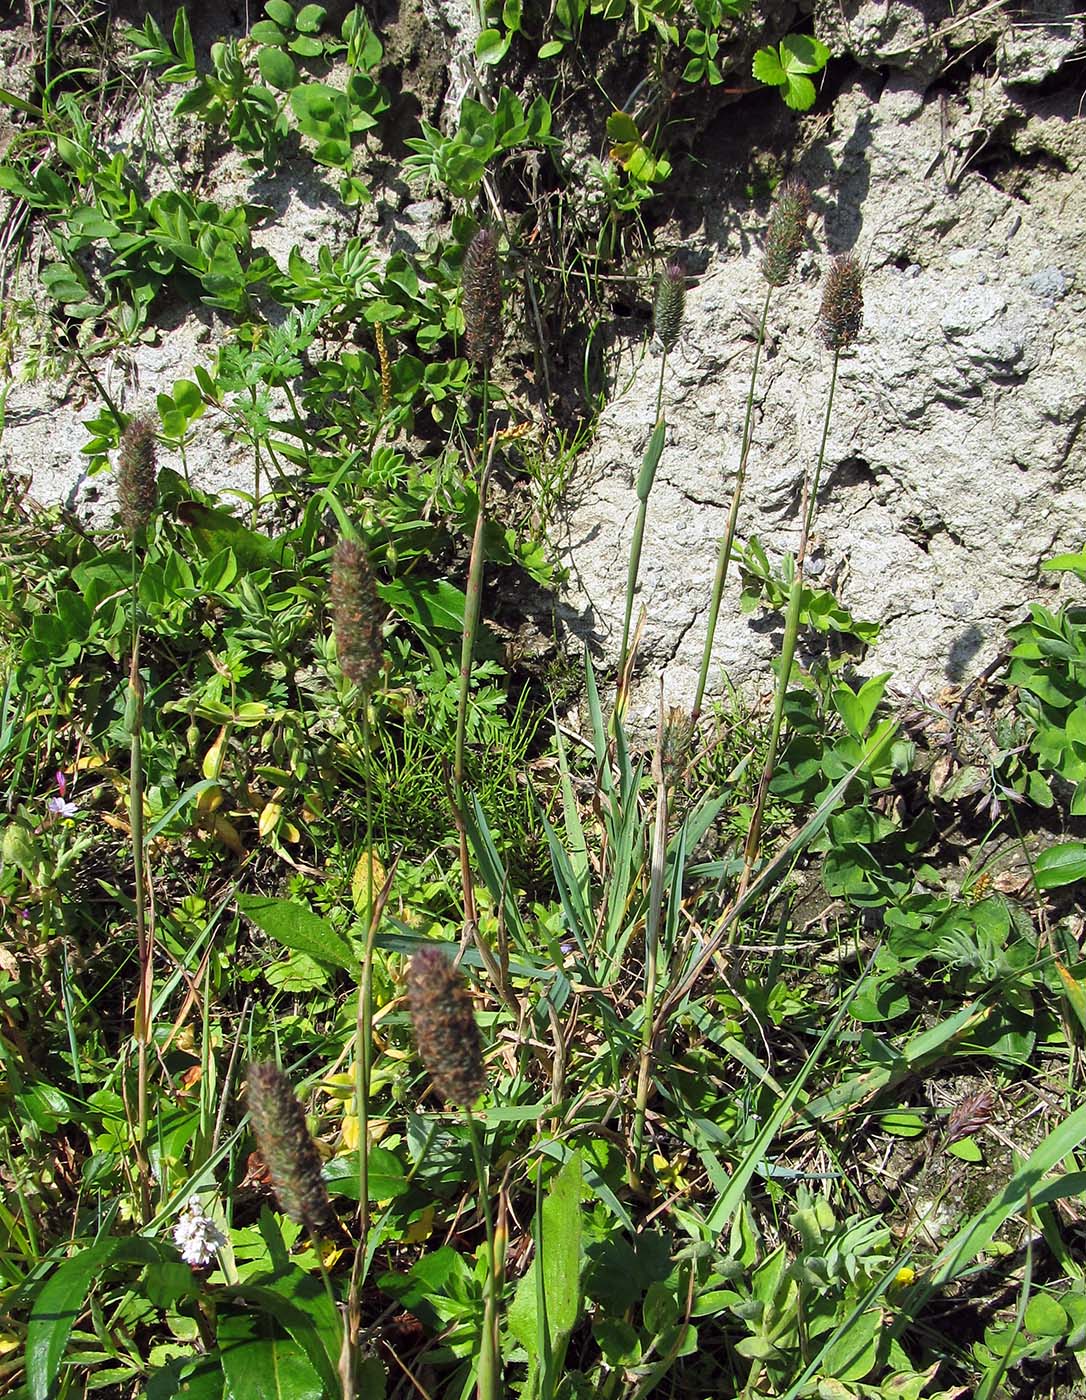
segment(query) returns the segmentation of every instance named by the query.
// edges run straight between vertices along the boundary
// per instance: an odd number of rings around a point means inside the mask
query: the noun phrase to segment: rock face
[[[1047,78],[1081,40],[1081,20],[1005,29],[997,52],[1018,55],[1002,76],[975,75],[960,96],[925,87],[930,74],[893,38],[933,25],[921,5],[847,5],[865,62],[899,62],[898,71],[863,74],[845,87],[833,107],[829,131],[809,145],[796,170],[811,186],[815,210],[808,253],[771,303],[739,535],[759,538],[772,562],[797,546],[803,483],[817,457],[833,359],[816,335],[821,278],[833,253],[853,251],[865,268],[865,327],[855,349],[841,361],[808,572],[812,584],[830,584],[853,615],[883,624],[864,671],[895,670],[897,686],[934,691],[978,672],[998,651],[1006,625],[1049,580],[1038,567],[1053,552],[1079,549],[1086,535],[1086,447],[1080,435],[1086,407],[1086,292],[1079,269],[1086,224],[1086,123],[1077,120],[1077,92],[1022,99],[1022,84]],[[709,264],[689,287],[684,342],[667,363],[664,398],[669,437],[649,504],[639,602],[647,614],[631,711],[645,718],[656,712],[661,672],[668,702],[690,705],[700,664],[716,549],[731,499],[758,316],[766,293],[758,265],[764,219],[720,237],[725,211],[710,205],[685,246]],[[563,542],[570,573],[566,619],[607,662],[618,649],[638,464],[652,427],[660,349],[616,345],[624,391],[610,403],[570,499]],[[717,632],[709,688],[767,682],[781,621],[740,615],[738,571],[733,562]]]
[[[1080,547],[1086,534],[1086,451],[1080,437],[1086,402],[1086,290],[1080,269],[1086,229],[1086,129],[1070,63],[1086,53],[1086,17],[1055,0],[1009,7],[969,0],[817,0],[815,26],[838,59],[829,76],[841,89],[822,115],[790,120],[787,161],[812,187],[811,236],[791,282],[772,295],[739,539],[758,538],[774,563],[798,544],[801,493],[817,457],[833,360],[815,333],[823,275],[833,253],[852,251],[865,267],[866,327],[841,365],[807,573],[812,582],[832,587],[855,616],[883,624],[866,669],[895,669],[899,686],[936,689],[979,671],[998,649],[1006,624],[1049,578],[1037,572],[1046,555]],[[722,193],[736,174],[710,121],[692,149],[701,192],[664,189],[655,209],[673,199],[676,222],[659,230],[660,253],[682,255],[691,274],[685,328],[663,377],[668,439],[649,504],[639,601],[646,613],[632,714],[653,716],[662,672],[669,703],[690,704],[695,690],[718,537],[724,527],[738,455],[757,321],[766,292],[759,268],[766,209]],[[559,608],[567,626],[609,664],[618,652],[638,467],[653,426],[661,349],[619,328],[612,332],[612,391],[595,440],[570,482],[561,543],[571,576]],[[251,200],[269,209],[252,242],[283,262],[295,243],[312,259],[318,246],[340,247],[354,228],[377,252],[424,247],[450,213],[442,200],[420,199],[392,173],[353,222],[311,165],[256,178],[229,155],[213,169],[209,192],[227,206]],[[47,344],[36,375],[15,377],[6,394],[0,466],[32,479],[33,494],[108,519],[112,480],[84,480],[82,448],[99,393],[86,377],[50,382]],[[421,114],[449,125],[472,80],[473,23],[464,0],[405,0],[387,38]],[[100,383],[127,410],[149,409],[156,393],[210,359],[226,331],[214,314],[178,311],[176,323],[93,364]],[[717,635],[709,686],[766,684],[779,643],[780,617],[739,613],[739,570],[733,563]],[[247,447],[201,419],[184,463],[196,485],[239,493],[252,489],[253,460]],[[746,156],[759,139],[759,112],[782,112],[776,95],[753,97],[742,96],[724,118]],[[765,0],[761,16],[798,30],[792,6]],[[191,135],[165,119],[169,160]]]

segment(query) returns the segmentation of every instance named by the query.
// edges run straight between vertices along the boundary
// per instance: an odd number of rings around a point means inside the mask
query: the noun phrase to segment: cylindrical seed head
[[[118,464],[118,505],[121,524],[131,540],[149,523],[157,504],[156,438],[154,426],[149,418],[140,416],[129,421],[121,436]]]
[[[825,279],[820,318],[820,333],[827,347],[836,352],[848,349],[859,335],[863,321],[862,269],[856,258],[849,253],[835,258]]]
[[[365,693],[372,691],[379,680],[382,662],[382,611],[376,590],[376,583],[365,546],[354,539],[342,538],[333,551],[330,597],[339,664],[343,673]]]
[[[502,299],[497,234],[490,228],[481,228],[475,235],[465,253],[462,270],[462,309],[465,322],[465,349],[468,360],[477,365],[488,364],[501,345],[503,336],[502,317]]]
[[[321,1160],[306,1124],[305,1115],[284,1072],[272,1062],[251,1064],[248,1073],[248,1096],[252,1128],[260,1154],[268,1170],[277,1200],[284,1214],[307,1227],[311,1233],[345,1242],[345,1232],[332,1208],[321,1170]]]
[[[810,193],[805,181],[790,176],[779,185],[768,223],[761,269],[766,282],[773,287],[779,287],[786,282],[802,249],[806,233],[806,224],[810,209]]]
[[[670,352],[678,341],[685,312],[686,276],[683,266],[676,261],[671,261],[657,278],[653,312],[654,330],[665,352]]]
[[[475,1102],[485,1087],[485,1072],[480,1039],[469,992],[462,976],[445,954],[437,947],[422,949],[411,958],[407,972],[409,1004],[419,1052],[438,1092],[448,1103],[467,1108]]]

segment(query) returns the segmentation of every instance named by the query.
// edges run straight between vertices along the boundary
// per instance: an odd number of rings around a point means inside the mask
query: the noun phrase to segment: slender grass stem
[[[650,1090],[658,973],[659,933],[662,912],[668,823],[668,791],[661,763],[661,752],[663,736],[663,717],[662,713],[656,763],[657,771],[656,813],[651,861],[649,900],[646,917],[644,1018],[642,1026],[638,1080],[636,1091],[633,1142],[634,1161],[639,1174],[644,1167],[644,1138],[647,1103]]]
[[[372,753],[367,696],[362,701],[362,729],[365,772],[366,885],[365,916],[366,939],[358,989],[356,1021],[355,1092],[358,1127],[358,1178],[359,1190],[358,1235],[348,1292],[348,1331],[352,1348],[357,1349],[361,1326],[360,1288],[364,1278],[370,1230],[369,1169],[370,1088],[372,1073],[373,1001],[373,959],[377,920],[374,915],[374,881]]]
[[[472,664],[481,613],[481,599],[485,558],[486,497],[494,449],[491,444],[479,481],[478,507],[470,554],[460,663],[458,704],[453,773],[454,799],[462,807],[465,764],[466,734]]]
[[[801,532],[790,589],[769,740],[744,851],[744,865],[737,898],[741,898],[749,884],[759,854],[766,801],[774,772],[783,718],[783,712],[797,641],[803,592],[805,561],[825,457],[839,362],[839,350],[834,357],[819,452],[813,477],[803,503]],[[738,936],[740,926],[737,920],[729,930],[728,945],[732,947]]]
[[[150,1166],[147,1151],[148,1111],[148,1054],[152,1000],[152,952],[147,919],[143,811],[142,731],[143,689],[139,666],[138,587],[139,580],[138,551],[139,540],[134,532],[131,547],[130,606],[130,664],[124,723],[130,738],[129,818],[133,856],[134,898],[139,982],[134,1011],[134,1036],[137,1058],[137,1080],[136,1143],[142,1214],[145,1222],[151,1218],[150,1191]]]
[[[660,453],[656,446],[660,436],[664,382],[668,355],[665,349],[662,355],[656,400],[653,438],[642,468],[638,483],[639,506],[630,548],[623,629],[618,666],[618,683],[619,697],[616,701],[616,710],[621,712],[627,687],[626,670],[634,602],[637,586],[649,497]]]
[[[705,692],[721,602],[733,548],[737,520],[744,484],[752,434],[754,398],[757,378],[764,341],[769,309],[774,288],[771,284],[767,289],[759,325],[750,381],[747,397],[739,460],[727,521],[718,549],[713,587],[710,602],[705,643],[691,718],[696,722],[700,715]]]
[[[478,1186],[480,1203],[486,1231],[488,1265],[483,1330],[477,1374],[477,1400],[499,1400],[502,1393],[499,1318],[501,1281],[496,1232],[487,1176],[483,1161],[482,1143],[477,1122],[470,1109],[464,1109],[464,1116],[469,1135]]]

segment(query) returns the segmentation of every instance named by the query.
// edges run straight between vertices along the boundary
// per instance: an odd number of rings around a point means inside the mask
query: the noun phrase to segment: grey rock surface
[[[835,104],[831,131],[811,146],[799,169],[812,186],[816,217],[794,281],[773,296],[740,526],[740,538],[759,537],[773,561],[797,546],[802,485],[817,457],[832,361],[816,335],[822,275],[832,253],[853,250],[865,267],[865,327],[853,352],[842,358],[816,520],[811,582],[830,583],[855,616],[882,623],[882,635],[863,665],[869,673],[893,668],[899,687],[937,690],[981,670],[999,648],[1005,627],[1046,583],[1038,564],[1056,550],[1079,548],[1086,533],[1086,449],[1080,436],[1086,408],[1086,296],[1077,252],[1086,233],[1085,131],[1071,111],[1045,119],[1062,124],[1063,155],[1019,198],[970,168],[973,143],[956,143],[955,131],[973,123],[968,100],[955,107],[903,74],[853,83]],[[632,711],[645,719],[655,712],[661,672],[669,703],[691,703],[699,668],[717,539],[723,530],[738,453],[757,319],[765,291],[757,263],[764,219],[717,239],[726,221],[711,207],[689,245],[710,261],[689,292],[686,334],[665,370],[667,443],[649,506],[639,595],[646,617]],[[633,482],[652,424],[660,348],[616,344],[615,383],[629,385],[609,406],[571,497],[563,542],[571,572],[565,617],[606,662],[617,654],[630,537],[637,504]],[[739,614],[739,570],[732,566],[717,634],[710,684],[765,685],[780,636],[780,619]],[[1030,125],[1004,105],[996,117]]]

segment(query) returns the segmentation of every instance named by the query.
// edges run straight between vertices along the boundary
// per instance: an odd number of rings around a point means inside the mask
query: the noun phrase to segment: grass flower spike
[[[790,276],[803,245],[810,208],[810,193],[807,184],[796,177],[789,177],[778,187],[766,234],[761,270],[765,281],[772,287],[782,286]]]
[[[491,228],[481,228],[469,244],[463,261],[462,278],[463,291],[462,308],[465,322],[466,354],[469,361],[477,365],[488,365],[500,346],[503,337],[502,318],[502,300],[497,235]]]
[[[685,312],[686,278],[684,267],[672,260],[658,277],[655,294],[653,317],[655,332],[665,351],[670,353],[678,341]]]
[[[826,347],[838,353],[847,350],[859,335],[863,321],[862,269],[854,256],[847,254],[835,258],[826,277],[820,315],[820,332]]]
[[[409,1003],[420,1055],[439,1093],[449,1103],[468,1109],[478,1098],[486,1085],[480,1038],[469,993],[463,977],[439,948],[421,949],[411,958],[407,974]]]
[[[121,523],[129,539],[134,539],[149,522],[157,504],[157,480],[155,431],[150,418],[138,417],[130,420],[121,437],[119,460],[118,501]]]
[[[366,694],[375,688],[381,672],[381,610],[372,569],[365,546],[357,541],[343,537],[334,549],[330,593],[334,629],[340,666],[344,674]]]
[[[251,1065],[248,1074],[249,1105],[253,1131],[259,1151],[268,1169],[277,1200],[284,1213],[307,1228],[313,1236],[324,1236],[342,1241],[345,1233],[331,1206],[321,1167],[321,1160],[306,1124],[305,1115],[284,1072],[275,1064],[264,1062]]]

